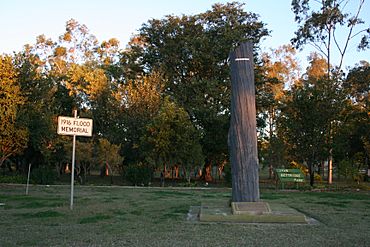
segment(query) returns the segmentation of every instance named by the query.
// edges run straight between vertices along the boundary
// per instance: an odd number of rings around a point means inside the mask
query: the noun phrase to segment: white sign
[[[77,118],[60,116],[58,118],[58,126],[57,133],[61,135],[65,135],[86,136],[92,136],[92,132],[93,120],[91,119],[81,118]]]

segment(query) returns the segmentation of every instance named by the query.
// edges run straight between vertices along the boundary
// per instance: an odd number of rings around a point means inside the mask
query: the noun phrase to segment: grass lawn
[[[24,185],[0,185],[0,203],[6,204],[0,206],[0,246],[167,246],[326,246],[370,246],[370,191],[332,192],[277,192],[273,190],[262,190],[261,194],[262,200],[283,203],[318,220],[319,224],[308,225],[280,224],[241,224],[201,223],[187,220],[187,214],[190,206],[198,206],[203,202],[209,203],[227,200],[231,195],[231,190],[218,188],[209,189],[159,188],[101,187],[75,186],[74,211],[69,210],[70,186],[30,186],[28,197],[24,194],[25,190]]]

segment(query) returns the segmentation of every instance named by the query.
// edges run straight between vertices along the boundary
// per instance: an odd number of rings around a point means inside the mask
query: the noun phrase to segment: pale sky
[[[213,3],[225,3],[229,1],[221,0],[216,1],[208,0],[129,0],[46,0],[0,0],[0,54],[21,51],[24,44],[34,44],[38,35],[42,34],[55,40],[65,31],[65,23],[72,18],[85,25],[89,28],[91,34],[95,35],[100,42],[112,38],[117,38],[121,43],[121,49],[125,47],[130,38],[142,25],[152,18],[160,19],[169,14],[174,15],[189,15],[201,13],[211,9]],[[267,28],[272,31],[270,36],[262,44],[263,50],[267,51],[271,48],[275,48],[288,43],[293,36],[297,26],[294,20],[294,16],[291,10],[291,0],[240,0],[241,3],[245,3],[245,11],[256,13],[260,16],[259,20],[267,24]],[[353,43],[345,60],[345,64],[352,67],[361,60],[370,61],[370,51],[358,53]],[[366,23],[370,26],[370,3],[366,2],[362,12],[362,16]],[[311,47],[307,47],[304,51],[299,54],[299,58],[304,65],[309,52],[315,50]],[[350,0],[351,4],[357,5],[360,0]]]

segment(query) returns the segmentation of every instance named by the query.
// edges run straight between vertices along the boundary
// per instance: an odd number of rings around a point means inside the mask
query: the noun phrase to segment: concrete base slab
[[[267,214],[271,213],[271,210],[268,203],[266,202],[231,202],[232,215],[233,214],[238,214],[236,215],[243,214],[247,214],[256,215]]]
[[[286,205],[274,203],[259,202],[257,203],[237,203],[232,206],[228,203],[212,204],[202,204],[199,209],[199,222],[207,222],[252,223],[285,223],[308,224],[309,220],[305,215],[290,207]]]

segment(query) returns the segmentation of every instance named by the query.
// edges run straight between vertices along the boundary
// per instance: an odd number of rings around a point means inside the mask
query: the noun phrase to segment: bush
[[[0,176],[0,183],[4,183],[19,184],[26,184],[27,182],[27,178],[23,176],[19,175],[14,175],[12,176],[9,175],[5,176]]]
[[[317,182],[322,182],[322,178],[320,174],[316,173],[314,175],[314,180]]]
[[[179,183],[179,185],[178,183],[179,187],[197,187],[198,185],[198,183],[196,182],[186,182],[184,183]]]
[[[226,183],[227,186],[231,187],[232,185],[232,181],[231,166],[229,162],[224,166],[224,179]]]
[[[126,168],[125,175],[126,180],[136,186],[137,185],[142,185],[146,186],[150,183],[152,175],[152,169],[146,165],[145,165],[141,163],[137,163],[139,164],[130,165]]]
[[[292,161],[290,164],[289,168],[292,169],[300,169],[302,173],[306,176],[310,175],[309,174],[308,168],[306,166],[295,161]]]
[[[33,182],[33,183],[46,185],[47,184],[54,184],[56,180],[57,176],[56,171],[53,169],[52,169],[45,167],[38,167],[40,168],[36,168],[31,171],[31,179]]]
[[[354,167],[351,161],[347,159],[343,159],[345,160],[340,161],[338,167],[339,174],[343,176],[347,179],[347,178],[351,178],[354,181],[358,182],[362,180],[363,178],[362,176],[356,167]]]

